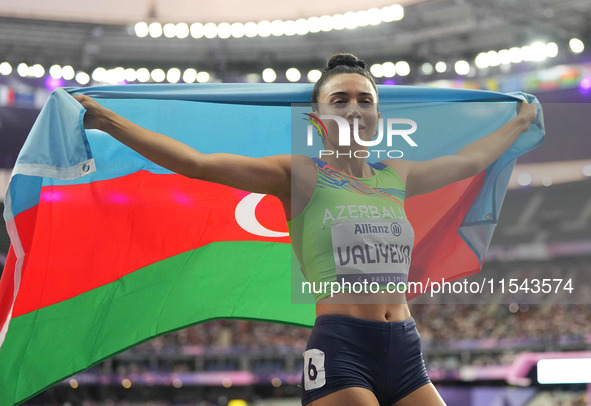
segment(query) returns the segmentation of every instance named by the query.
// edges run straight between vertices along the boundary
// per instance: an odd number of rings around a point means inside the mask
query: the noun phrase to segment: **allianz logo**
[[[355,224],[354,230],[354,234],[387,234],[391,233],[395,236],[400,236],[402,232],[402,227],[398,222],[394,222],[389,225],[374,225],[370,223],[361,223]]]

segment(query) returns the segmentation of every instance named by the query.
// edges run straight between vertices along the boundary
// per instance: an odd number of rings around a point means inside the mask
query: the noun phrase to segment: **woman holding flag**
[[[316,322],[304,356],[302,404],[315,406],[350,405],[436,406],[445,404],[430,381],[422,358],[420,338],[402,291],[382,295],[385,283],[407,281],[414,235],[404,212],[404,199],[430,192],[459,180],[477,175],[502,155],[522,133],[526,132],[536,116],[535,106],[521,102],[517,116],[494,132],[464,147],[455,154],[421,162],[391,159],[372,164],[350,153],[368,148],[353,140],[371,141],[374,137],[380,116],[376,83],[364,63],[351,54],[339,54],[332,57],[313,90],[312,100],[314,111],[311,117],[320,129],[325,151],[333,151],[321,160],[300,155],[280,155],[258,158],[223,153],[203,154],[174,139],[141,127],[104,108],[88,96],[74,96],[86,110],[84,121],[86,128],[102,130],[157,164],[188,177],[222,184],[251,192],[274,195],[280,199],[289,222],[292,245],[306,278],[311,282],[327,282],[378,281],[379,292],[316,292]],[[345,119],[350,127],[350,145],[340,145],[339,128],[335,120],[321,120],[321,116],[337,116]]]

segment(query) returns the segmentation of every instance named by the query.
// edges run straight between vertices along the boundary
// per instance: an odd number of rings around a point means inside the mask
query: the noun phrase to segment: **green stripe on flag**
[[[291,249],[290,244],[246,241],[242,242],[218,242],[168,258],[133,272],[112,283],[94,289],[71,299],[12,319],[5,342],[0,352],[0,405],[11,405],[24,401],[57,382],[132,346],[164,333],[214,318],[243,318],[282,322],[295,325],[312,326],[315,317],[313,305],[291,304]]]

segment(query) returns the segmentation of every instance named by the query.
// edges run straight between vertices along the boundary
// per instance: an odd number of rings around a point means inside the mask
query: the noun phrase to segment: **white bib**
[[[407,282],[414,239],[414,232],[409,221],[405,219],[358,219],[331,222],[332,245],[336,268],[337,281],[353,282],[376,282],[381,284]]]

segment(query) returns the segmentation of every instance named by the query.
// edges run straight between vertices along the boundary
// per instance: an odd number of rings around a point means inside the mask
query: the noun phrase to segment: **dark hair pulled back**
[[[318,98],[323,85],[327,81],[334,76],[345,73],[352,73],[359,74],[367,78],[371,83],[377,93],[377,87],[374,79],[370,72],[366,63],[354,55],[349,53],[340,53],[332,56],[324,69],[321,77],[315,84],[312,95],[312,103],[315,109],[318,102]]]

